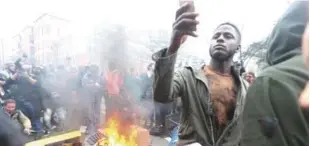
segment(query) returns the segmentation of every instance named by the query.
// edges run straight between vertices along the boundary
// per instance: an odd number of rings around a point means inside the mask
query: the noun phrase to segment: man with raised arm
[[[241,78],[232,61],[235,53],[240,49],[241,34],[238,28],[234,25],[230,23],[222,23],[214,31],[209,50],[211,58],[210,64],[197,70],[191,67],[186,67],[182,70],[174,73],[174,66],[176,59],[178,50],[188,35],[196,37],[195,31],[198,23],[195,19],[198,14],[194,12],[189,11],[193,5],[188,3],[179,8],[176,13],[176,20],[173,26],[173,31],[169,48],[161,50],[153,55],[153,60],[156,61],[155,70],[155,77],[153,82],[154,88],[154,101],[165,103],[173,101],[176,97],[181,97],[182,101],[182,112],[180,121],[179,138],[177,145],[189,145],[194,143],[198,143],[204,146],[215,145],[238,145],[240,140],[242,123],[240,116],[243,112],[243,108],[247,86],[247,82]]]

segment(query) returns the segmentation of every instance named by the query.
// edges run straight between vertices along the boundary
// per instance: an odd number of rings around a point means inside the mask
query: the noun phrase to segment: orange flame
[[[138,131],[136,127],[131,123],[127,121],[120,119],[120,116],[117,114],[113,114],[112,116],[108,118],[106,125],[103,130],[104,133],[107,137],[105,144],[108,143],[109,146],[138,146],[137,143],[137,139]]]

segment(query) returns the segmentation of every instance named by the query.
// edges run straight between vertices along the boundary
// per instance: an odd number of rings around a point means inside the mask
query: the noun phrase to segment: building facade
[[[57,65],[65,63],[66,59],[72,50],[72,39],[71,31],[70,27],[71,23],[69,20],[64,19],[48,14],[43,14],[34,21],[32,25],[27,26],[16,35],[12,39],[12,46],[10,51],[14,54],[13,60],[19,56],[23,55],[27,55],[29,63],[34,65],[53,64]]]
[[[38,18],[38,19],[34,21],[33,27],[34,45],[35,49],[34,53],[35,59],[37,64],[56,64],[56,65],[65,63],[65,61],[68,56],[72,50],[71,45],[72,47],[72,37],[70,29],[71,21],[47,14],[43,14],[43,15]]]

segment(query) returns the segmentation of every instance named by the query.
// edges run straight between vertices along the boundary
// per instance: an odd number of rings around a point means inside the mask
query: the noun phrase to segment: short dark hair
[[[224,25],[228,25],[233,27],[235,29],[239,36],[239,43],[241,43],[241,37],[242,39],[241,34],[241,32],[239,28],[234,24],[229,22],[225,22],[220,24],[215,28],[217,29],[222,26]]]
[[[3,105],[6,106],[8,104],[12,103],[16,104],[16,101],[12,99],[8,99],[6,100],[5,100]]]

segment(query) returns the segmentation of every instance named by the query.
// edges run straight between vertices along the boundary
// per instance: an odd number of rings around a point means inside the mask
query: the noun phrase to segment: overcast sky
[[[178,7],[178,0],[86,0],[82,1],[70,0],[9,0],[11,1],[0,2],[0,38],[8,38],[15,35],[27,25],[32,23],[38,17],[44,13],[48,13],[71,20],[75,23],[78,23],[86,28],[92,27],[93,24],[107,20],[114,21],[138,28],[160,28],[171,29],[172,23],[174,19],[175,11]],[[187,43],[191,44],[190,52],[196,52],[196,54],[205,54],[206,49],[201,49],[206,47],[213,30],[219,23],[227,21],[234,23],[240,28],[243,36],[243,45],[247,45],[254,41],[260,40],[267,36],[271,30],[273,25],[286,8],[289,0],[195,0],[195,6],[197,11],[200,15],[199,19],[201,22],[198,31],[199,36],[198,39],[190,39]]]
[[[178,0],[101,0],[97,1],[91,0],[84,1],[64,0],[11,0],[6,2],[2,1],[0,3],[0,17],[1,21],[0,28],[0,36],[10,36],[22,29],[27,24],[29,24],[42,14],[47,12],[55,15],[76,21],[84,21],[84,22],[102,19],[107,17],[121,20],[125,23],[133,24],[139,27],[147,25],[147,27],[170,27],[174,17],[174,13],[178,6]],[[278,16],[282,13],[286,6],[288,0],[195,0],[196,8],[205,22],[201,24],[208,28],[212,28],[216,24],[221,21],[232,21],[244,29],[244,33],[247,33],[247,26],[253,32],[260,34],[263,33],[261,30],[269,29],[270,26]],[[257,30],[253,30],[254,27]],[[256,35],[250,37],[256,37]]]

